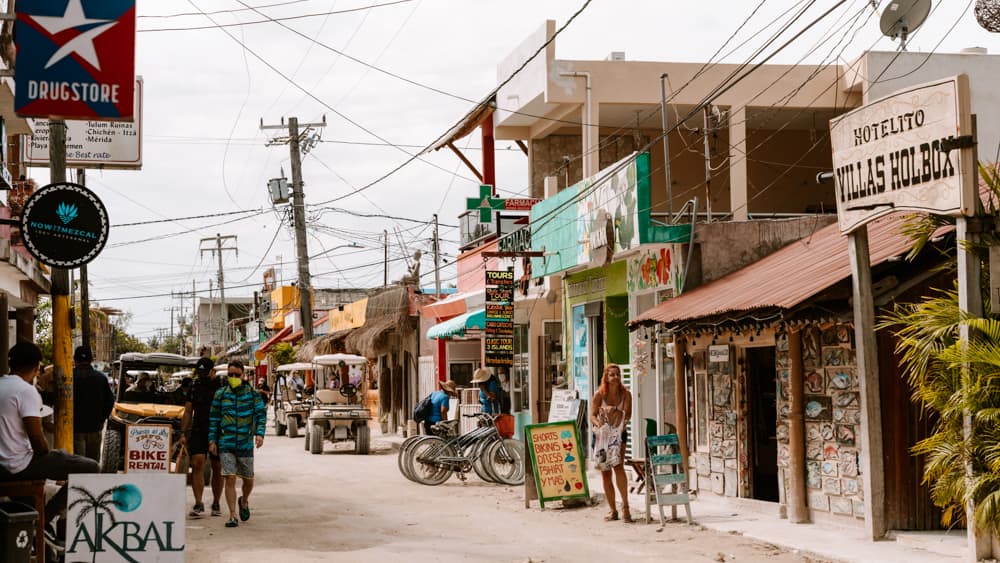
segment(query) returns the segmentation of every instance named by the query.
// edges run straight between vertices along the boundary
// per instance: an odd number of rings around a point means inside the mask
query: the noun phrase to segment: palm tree
[[[942,521],[943,525],[961,524],[967,519],[966,507],[971,500],[974,506],[974,524],[983,529],[1000,530],[1000,320],[975,318],[960,311],[957,288],[932,294],[918,303],[896,305],[892,311],[883,315],[879,327],[889,329],[895,334],[904,374],[913,390],[913,400],[936,419],[932,435],[914,445],[913,454],[925,457],[924,483],[930,485],[932,501],[943,510]],[[938,228],[954,221],[947,217],[928,215],[910,219],[903,230],[916,242],[911,258],[933,237]],[[986,214],[997,215],[997,196],[1000,192],[1000,169],[980,164],[980,174],[993,193],[986,206]],[[970,340],[963,346],[959,338],[963,327],[969,328]],[[985,256],[985,244],[969,248],[981,256]],[[971,432],[965,430],[966,415],[972,419]],[[988,310],[989,291],[982,292]],[[996,245],[1000,240],[983,240]],[[946,267],[954,269],[955,265],[952,260]],[[986,280],[979,289],[990,287]]]
[[[125,488],[122,486],[117,486],[106,490],[96,497],[88,490],[79,486],[74,486],[70,489],[78,493],[83,497],[76,500],[67,507],[67,514],[79,505],[84,505],[75,521],[75,525],[79,527],[86,516],[93,512],[95,521],[95,534],[98,533],[98,515],[103,511],[110,521],[113,527],[116,523],[116,518],[114,513],[110,508],[116,506],[114,494]],[[92,551],[92,562],[96,562],[97,549]]]

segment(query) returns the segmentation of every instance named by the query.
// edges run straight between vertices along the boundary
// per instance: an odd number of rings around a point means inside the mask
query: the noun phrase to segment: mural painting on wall
[[[631,292],[656,289],[669,289],[675,294],[679,293],[682,274],[679,245],[660,245],[643,248],[635,255],[627,258],[627,290]]]
[[[603,181],[592,190],[584,188],[583,193],[589,193],[578,202],[578,215],[581,219],[578,223],[578,240],[582,241],[578,248],[578,265],[590,262],[592,232],[605,227],[600,221],[601,211],[605,211],[614,225],[614,240],[607,243],[613,244],[613,252],[617,253],[638,246],[639,242],[638,223],[638,215],[637,170],[634,157],[629,156],[610,167],[617,170],[608,180]]]

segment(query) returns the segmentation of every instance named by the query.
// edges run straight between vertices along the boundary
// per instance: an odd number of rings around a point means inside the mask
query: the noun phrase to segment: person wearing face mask
[[[0,480],[5,481],[53,480],[66,481],[70,474],[99,472],[98,461],[79,455],[73,455],[61,450],[50,449],[42,430],[42,399],[33,384],[39,374],[42,355],[38,347],[30,342],[19,342],[9,349],[8,360],[11,373],[0,378]],[[46,504],[45,515],[48,524],[65,509],[68,494],[65,483]],[[59,544],[62,540],[56,540],[54,530],[46,529],[46,540]],[[33,500],[27,498],[29,506],[33,504]]]
[[[259,448],[263,445],[266,423],[266,408],[260,394],[245,381],[243,364],[237,360],[228,364],[227,382],[214,396],[209,417],[209,452],[220,456],[226,500],[231,515],[225,527],[237,527],[240,520],[246,522],[250,517],[249,497],[253,488],[254,471],[253,466],[254,447]],[[236,499],[236,477],[242,480],[242,495]],[[239,517],[237,521],[237,504]]]

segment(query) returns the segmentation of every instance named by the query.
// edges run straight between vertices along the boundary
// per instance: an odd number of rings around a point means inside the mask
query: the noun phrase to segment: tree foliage
[[[275,367],[286,364],[292,363],[296,361],[294,347],[288,343],[281,342],[275,345],[270,355],[274,360],[274,365]]]

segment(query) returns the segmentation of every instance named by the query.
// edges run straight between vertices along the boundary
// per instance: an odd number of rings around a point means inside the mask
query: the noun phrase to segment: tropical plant
[[[115,497],[115,493],[125,488],[119,485],[106,490],[96,497],[85,488],[78,486],[72,486],[71,489],[83,496],[76,500],[67,507],[68,513],[78,506],[83,506],[76,518],[75,522],[76,528],[81,525],[85,517],[92,513],[94,514],[94,534],[99,533],[98,515],[102,512],[108,517],[113,527],[116,523],[116,517],[111,508],[118,506]],[[92,549],[92,561],[96,561],[97,549]]]
[[[274,366],[277,366],[292,363],[296,361],[294,347],[288,343],[281,342],[275,345],[272,350],[271,355],[274,360]]]
[[[916,303],[898,304],[882,317],[879,328],[890,329],[895,334],[904,376],[913,390],[913,400],[935,419],[932,435],[914,445],[913,453],[924,457],[924,483],[930,486],[932,502],[942,509],[942,523],[948,525],[965,523],[967,506],[970,502],[976,507],[973,516],[977,527],[1000,531],[1000,320],[974,317],[960,311],[958,290],[954,288],[933,294]],[[916,217],[907,221],[904,231],[915,243],[913,256],[954,219],[933,215]],[[985,213],[996,215],[1000,180],[1000,171],[995,167],[980,165],[980,174],[991,191],[985,202]],[[966,248],[985,259],[986,246],[981,244]],[[979,285],[988,311],[988,279]],[[960,337],[963,330],[969,331],[969,339],[963,346]],[[984,236],[984,244],[996,244],[1000,242]],[[966,416],[971,422],[971,432],[967,431]],[[953,258],[945,267],[954,269]]]

